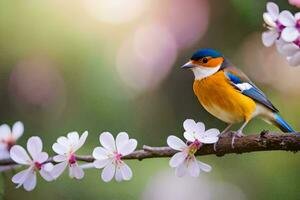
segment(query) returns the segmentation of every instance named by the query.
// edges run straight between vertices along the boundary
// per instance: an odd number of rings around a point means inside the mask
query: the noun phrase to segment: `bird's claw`
[[[240,138],[244,136],[244,134],[240,131],[236,131],[238,132],[233,132],[232,141],[231,142],[231,146],[234,150],[234,146],[235,140],[236,138]]]

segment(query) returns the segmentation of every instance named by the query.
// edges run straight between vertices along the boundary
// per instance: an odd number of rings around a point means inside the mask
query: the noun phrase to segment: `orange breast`
[[[236,123],[251,119],[256,108],[256,103],[250,98],[244,95],[233,87],[225,76],[224,71],[220,71],[212,75],[201,80],[195,80],[193,87],[194,92],[200,102],[205,109],[210,113],[221,120],[227,123]]]

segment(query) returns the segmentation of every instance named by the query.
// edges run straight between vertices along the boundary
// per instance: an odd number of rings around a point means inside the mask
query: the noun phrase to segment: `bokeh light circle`
[[[210,9],[209,4],[207,0],[184,0],[186,1],[178,0],[172,0],[170,5],[161,9],[159,13],[156,16],[156,20],[160,21],[163,25],[167,27],[173,35],[179,48],[187,48],[193,45],[204,35],[207,30],[209,22],[209,17]]]
[[[133,36],[127,39],[120,48],[117,57],[116,65],[119,75],[123,81],[128,87],[137,91],[142,91],[154,88],[166,77],[175,62],[177,55],[177,48],[175,40],[168,30],[159,24],[149,23],[150,24],[143,25],[138,28]]]
[[[114,24],[118,24],[127,22],[132,20],[139,16],[144,10],[146,5],[145,6],[146,1],[140,0],[83,0],[84,7],[86,8],[87,12],[99,20],[100,20],[107,23]]]
[[[49,60],[42,58],[30,58],[30,59],[21,61],[14,67],[10,77],[9,84],[9,91],[10,95],[16,103],[17,107],[21,109],[32,109],[39,110],[45,112],[50,112],[56,114],[61,113],[66,103],[66,99],[65,86],[63,78],[59,72],[54,67]]]

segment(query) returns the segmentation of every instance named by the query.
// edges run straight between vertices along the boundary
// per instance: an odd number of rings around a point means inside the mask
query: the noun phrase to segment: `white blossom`
[[[267,2],[267,12],[263,13],[263,18],[269,30],[262,34],[262,40],[264,45],[268,47],[273,45],[275,42],[278,52],[283,55],[291,66],[296,66],[300,65],[300,11],[294,15],[289,11],[285,10],[281,12],[276,4],[272,2]]]
[[[25,190],[30,191],[34,189],[36,185],[36,172],[38,171],[43,178],[47,181],[52,181],[53,177],[51,173],[53,166],[51,163],[44,163],[48,160],[48,155],[46,152],[42,152],[42,148],[43,146],[42,142],[40,138],[35,136],[28,139],[27,146],[27,151],[29,152],[30,156],[29,156],[24,148],[18,145],[14,145],[10,150],[10,157],[17,163],[21,165],[27,165],[28,168],[16,174],[12,177],[12,181],[17,185],[17,189],[23,185]]]
[[[263,44],[268,47],[273,45],[275,41],[279,38],[280,34],[281,31],[283,27],[282,26],[279,22],[278,20],[279,16],[279,10],[278,6],[274,3],[272,2],[268,2],[266,8],[267,6],[267,12],[266,12],[263,14],[263,18],[268,29],[268,31],[264,32],[263,31],[262,38]]]
[[[12,129],[6,124],[1,125],[0,128],[0,159],[4,159],[9,158],[9,151],[12,146],[15,145],[17,140],[22,136],[24,131],[24,127],[22,122],[17,122],[13,125]]]
[[[279,16],[279,21],[284,27],[282,30],[281,36],[284,41],[288,42],[292,42],[296,41],[299,37],[300,35],[299,31],[300,25],[300,13],[295,14],[295,17],[290,11],[284,10],[286,11],[282,11]]]
[[[128,165],[122,160],[122,157],[130,154],[136,149],[137,145],[137,141],[134,139],[129,139],[127,132],[122,132],[118,134],[115,141],[111,133],[107,132],[103,132],[99,137],[100,143],[103,147],[96,147],[93,152],[93,156],[95,159],[94,164],[95,168],[104,168],[101,174],[103,181],[107,182],[111,181],[114,176],[115,176],[116,181],[129,180],[132,178],[132,171]]]
[[[200,122],[197,122],[197,124],[194,120],[190,119],[188,119],[184,121],[183,126],[185,130],[184,135],[185,139],[190,142],[195,142],[193,141],[197,140],[201,143],[208,144],[212,144],[217,142],[219,138],[218,137],[220,134],[219,130],[214,128],[209,130],[205,131],[205,127],[204,123]]]
[[[59,154],[55,156],[54,155],[53,160],[59,163],[54,166],[52,173],[54,177],[54,178],[58,178],[63,172],[66,168],[68,165],[69,167],[69,175],[71,178],[82,179],[84,176],[84,172],[82,168],[78,165],[76,158],[75,152],[83,146],[85,142],[89,132],[85,131],[79,138],[79,134],[76,132],[72,132],[67,134],[67,137],[62,136],[58,138],[56,143],[54,143],[52,147],[53,151]]]
[[[173,149],[179,151],[179,152],[174,155],[171,159],[169,163],[169,165],[173,168],[175,168],[175,174],[179,177],[181,177],[187,174],[188,174],[193,177],[195,177],[199,176],[200,172],[200,171],[209,172],[211,171],[211,166],[200,161],[196,159],[195,154],[200,147],[201,143],[197,140],[188,145],[184,143],[181,139],[175,136],[169,136],[167,140],[167,144]]]

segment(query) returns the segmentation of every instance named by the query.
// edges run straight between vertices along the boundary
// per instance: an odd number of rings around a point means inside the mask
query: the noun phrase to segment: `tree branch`
[[[267,151],[279,150],[286,151],[296,152],[300,150],[300,137],[299,133],[290,134],[283,134],[269,133],[268,131],[264,131],[257,135],[253,135],[245,136],[241,138],[236,138],[233,149],[231,145],[232,138],[227,136],[228,137],[221,137],[216,147],[216,151],[214,150],[213,145],[203,145],[200,149],[196,154],[197,156],[210,155],[223,156],[226,154],[230,154],[234,153],[239,154],[248,152]],[[134,159],[141,160],[149,158],[170,157],[174,155],[177,151],[172,149],[169,147],[157,147],[143,146],[143,150],[138,150],[129,155],[123,157],[122,159]],[[91,155],[85,156],[79,156],[79,155],[75,157],[79,161],[87,162],[89,163],[94,161],[94,159]],[[6,159],[4,160],[0,160],[0,166],[17,165],[14,161],[10,159]],[[54,164],[53,158],[51,158],[46,162],[53,162]]]

